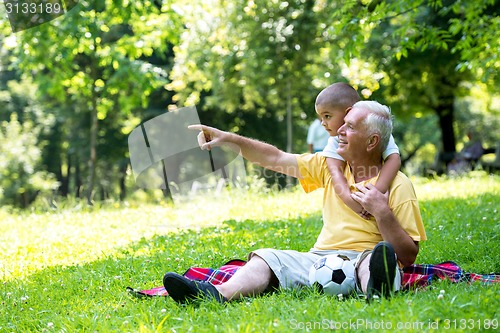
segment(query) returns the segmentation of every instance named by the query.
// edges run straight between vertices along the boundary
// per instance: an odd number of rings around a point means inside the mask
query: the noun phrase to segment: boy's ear
[[[374,133],[368,138],[368,142],[367,151],[371,151],[377,147],[378,147],[379,144],[381,140],[380,135],[376,133]]]

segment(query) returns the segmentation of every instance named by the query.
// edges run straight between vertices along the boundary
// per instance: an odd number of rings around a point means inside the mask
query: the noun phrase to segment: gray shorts
[[[289,289],[304,286],[309,286],[309,281],[308,276],[310,267],[320,258],[326,255],[339,254],[346,256],[352,260],[355,265],[361,254],[360,252],[344,250],[318,250],[312,249],[308,252],[300,252],[291,250],[260,249],[250,253],[248,259],[255,255],[261,257],[268,265],[274,273],[278,280],[280,288],[285,289]]]

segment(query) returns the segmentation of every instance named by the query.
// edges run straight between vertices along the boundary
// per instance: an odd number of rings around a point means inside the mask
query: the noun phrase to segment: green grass
[[[369,305],[359,299],[337,300],[309,289],[281,292],[222,305],[207,301],[182,307],[168,298],[138,299],[127,294],[125,287],[146,288],[160,286],[165,271],[183,272],[191,266],[216,267],[233,258],[245,258],[250,250],[265,247],[287,249],[308,250],[314,242],[320,227],[321,191],[307,195],[299,190],[285,193],[234,193],[214,199],[199,200],[176,205],[128,205],[102,207],[98,209],[76,208],[44,213],[11,213],[0,210],[0,332],[167,332],[270,332],[351,330],[368,331],[489,331],[500,321],[500,287],[496,285],[436,283],[429,289],[406,293]],[[471,174],[465,178],[428,180],[414,179],[429,240],[423,243],[416,263],[435,263],[453,259],[467,271],[485,273],[500,272],[500,244],[499,240],[500,178],[481,174]],[[444,299],[438,299],[439,290],[445,290]]]

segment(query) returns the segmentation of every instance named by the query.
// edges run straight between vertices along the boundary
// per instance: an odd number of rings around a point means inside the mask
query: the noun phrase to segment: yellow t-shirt
[[[368,220],[361,217],[349,208],[335,192],[332,182],[332,178],[326,163],[326,158],[319,154],[304,154],[297,157],[300,172],[303,178],[300,182],[306,192],[310,192],[319,188],[324,188],[323,203],[323,227],[313,248],[320,250],[330,250],[334,249],[360,251],[373,248],[379,242],[383,240],[374,217]],[[423,241],[427,239],[414,189],[409,179],[403,173],[399,172],[390,187],[389,206],[402,227],[414,241]],[[358,190],[354,187],[355,182],[349,166],[346,166],[344,174],[352,192]],[[375,184],[376,177],[360,183],[364,184],[368,182]]]

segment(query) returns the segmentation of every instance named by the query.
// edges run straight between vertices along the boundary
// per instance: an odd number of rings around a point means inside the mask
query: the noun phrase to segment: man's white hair
[[[359,101],[353,105],[353,108],[360,108],[368,110],[369,112],[368,116],[365,118],[364,122],[367,127],[368,134],[370,135],[376,133],[380,135],[381,139],[381,143],[380,147],[382,152],[386,149],[389,142],[393,127],[392,120],[392,116],[390,108],[387,106],[375,101]]]

